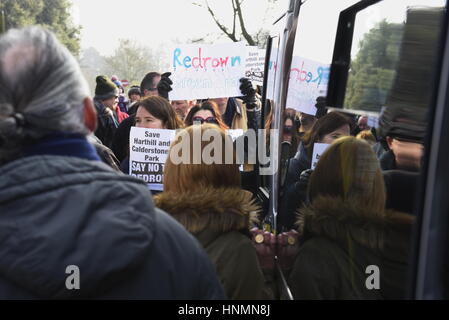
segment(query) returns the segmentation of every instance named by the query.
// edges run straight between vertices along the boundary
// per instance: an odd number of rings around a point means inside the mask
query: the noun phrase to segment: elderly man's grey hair
[[[18,157],[25,145],[37,140],[52,132],[79,133],[85,135],[89,132],[84,123],[84,98],[89,97],[89,89],[76,60],[64,46],[63,47],[51,32],[41,27],[35,26],[22,29],[12,29],[0,37],[0,164]]]

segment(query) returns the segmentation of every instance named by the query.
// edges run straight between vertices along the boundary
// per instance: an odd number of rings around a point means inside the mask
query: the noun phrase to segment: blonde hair
[[[360,132],[359,132],[356,137],[358,139],[365,140],[369,143],[371,144],[375,144],[377,142],[371,130],[364,130]]]
[[[314,172],[311,176],[309,191],[310,198],[312,205],[315,198],[324,196],[328,196],[338,198],[345,202],[357,205],[366,206],[377,211],[380,214],[384,212],[386,199],[384,182],[378,160],[370,145],[363,140],[348,136],[337,139],[324,153],[321,157]]]
[[[188,191],[205,189],[206,188],[217,188],[230,187],[241,188],[240,173],[235,158],[235,153],[231,138],[227,136],[224,130],[213,124],[204,124],[200,126],[198,125],[191,126],[178,133],[171,146],[164,168],[164,192],[169,192],[182,193]],[[199,164],[194,164],[194,152],[193,148],[194,142],[194,130],[200,130],[202,137],[206,130],[213,130],[219,133],[221,141],[204,141],[200,138],[201,142],[200,149],[202,154],[205,147],[212,143],[221,143],[221,163],[205,164],[202,156]],[[174,149],[181,143],[185,143],[186,139],[189,143],[188,154],[186,159],[188,163],[183,163],[176,164],[171,161],[176,157],[183,157],[177,154],[179,148]],[[226,164],[225,156],[232,154],[232,164]],[[226,143],[226,139],[231,140]]]

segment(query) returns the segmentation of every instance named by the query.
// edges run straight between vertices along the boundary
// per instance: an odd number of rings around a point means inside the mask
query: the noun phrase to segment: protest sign
[[[368,116],[368,119],[367,124],[370,128],[375,127],[373,128],[378,128],[378,118],[373,116]]]
[[[270,54],[270,59],[268,63],[268,74],[267,79],[266,98],[269,99],[274,99],[274,87],[276,75],[277,68],[277,64],[278,48],[273,47]]]
[[[169,94],[170,100],[185,100],[213,98],[241,96],[239,79],[245,76],[245,67],[246,49],[243,42],[214,45],[186,45],[178,46],[171,50],[170,57],[170,61],[173,85],[172,86],[173,90]]]
[[[259,49],[253,46],[249,46],[247,49],[247,54],[245,62],[245,76],[251,80],[254,85],[262,86],[263,84],[264,73],[265,57],[265,50]]]
[[[286,106],[307,114],[314,115],[316,114],[316,99],[320,96],[326,96],[329,77],[330,67],[329,65],[296,56],[294,56],[292,60],[292,67],[290,71],[290,76],[287,100]]]
[[[164,164],[167,158],[171,142],[172,142],[175,136],[176,132],[175,130],[160,129],[152,129],[133,127],[132,126],[130,134],[130,164],[129,171],[130,175],[143,180],[147,183],[150,190],[163,191],[163,174]]]
[[[314,143],[312,158],[311,169],[313,169],[314,170],[321,156],[325,151],[330,144],[320,143]]]

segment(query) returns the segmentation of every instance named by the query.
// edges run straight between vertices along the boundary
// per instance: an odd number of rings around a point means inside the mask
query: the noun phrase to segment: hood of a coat
[[[43,298],[84,298],[95,297],[108,290],[124,279],[123,275],[133,271],[141,265],[148,254],[154,235],[154,226],[155,214],[150,195],[144,183],[128,176],[118,174],[99,161],[90,161],[74,157],[52,156],[34,156],[17,160],[0,167],[0,278],[33,295]],[[72,265],[78,267],[80,278],[80,290],[67,290],[66,280],[75,273],[66,268]]]
[[[248,231],[253,224],[257,222],[257,214],[261,208],[254,201],[250,192],[241,189],[229,188],[224,188],[214,189],[205,189],[200,192],[189,192],[181,194],[177,194],[166,192],[156,195],[154,198],[155,205],[168,213],[184,226],[190,233],[197,234],[205,230],[218,233],[224,233],[230,231]]]
[[[298,219],[296,224],[299,228],[299,233],[303,235],[305,239],[315,236],[322,236],[341,245],[341,247],[346,248],[348,244],[349,239],[354,242],[363,247],[371,249],[381,254],[396,252],[402,252],[402,256],[408,252],[409,239],[412,228],[414,217],[408,214],[387,210],[380,214],[369,209],[358,206],[354,204],[344,202],[333,197],[322,197],[314,200],[313,204],[309,206],[301,208],[298,212]]]

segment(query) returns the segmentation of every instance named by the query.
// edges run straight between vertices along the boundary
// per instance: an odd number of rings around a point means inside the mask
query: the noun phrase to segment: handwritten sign
[[[167,158],[171,142],[173,141],[176,131],[174,130],[160,129],[151,129],[132,127],[130,134],[130,166],[129,171],[131,176],[141,179],[147,183],[150,190],[163,191],[163,174],[164,164]]]
[[[320,143],[314,143],[312,158],[312,160],[311,169],[315,169],[318,162],[322,154],[323,154],[330,144]]]
[[[295,56],[292,58],[292,67],[290,71],[290,76],[286,107],[292,108],[300,112],[312,115],[316,115],[316,99],[320,96],[326,96],[327,92],[327,87],[329,78],[330,66],[325,64]]]
[[[247,49],[247,54],[245,62],[245,76],[251,80],[254,85],[262,86],[263,84],[264,73],[265,57],[265,50],[259,49],[253,46],[249,46]]]
[[[170,59],[171,70],[172,74],[171,78],[173,91],[169,93],[170,100],[186,100],[212,98],[229,97],[241,96],[239,79],[243,77],[245,73],[245,63],[246,49],[243,42],[217,45],[188,45],[178,46],[171,50]]]

